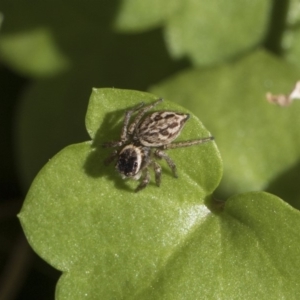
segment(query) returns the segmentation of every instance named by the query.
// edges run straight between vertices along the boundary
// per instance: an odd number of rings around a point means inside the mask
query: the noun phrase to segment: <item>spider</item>
[[[177,148],[186,147],[203,143],[215,139],[211,136],[200,139],[182,142],[172,143],[179,135],[190,115],[171,111],[161,111],[153,112],[142,119],[147,112],[163,101],[161,98],[146,106],[142,103],[132,109],[126,111],[119,141],[112,141],[104,144],[103,147],[123,147],[118,150],[114,150],[110,156],[104,162],[108,164],[117,159],[115,167],[121,175],[123,179],[130,178],[137,180],[141,179],[140,183],[135,190],[137,192],[145,188],[150,183],[150,174],[148,168],[151,167],[154,169],[156,185],[160,187],[162,168],[155,160],[155,158],[164,159],[172,171],[174,177],[178,177],[175,163],[163,150],[173,149]],[[136,112],[138,112],[132,123],[129,125],[131,115]]]

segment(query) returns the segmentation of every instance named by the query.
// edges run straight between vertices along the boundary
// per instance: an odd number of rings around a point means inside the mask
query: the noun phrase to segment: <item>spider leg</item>
[[[177,178],[178,177],[177,173],[177,169],[175,163],[173,161],[164,151],[160,150],[155,150],[154,155],[158,157],[159,158],[164,158],[168,165],[171,169],[174,176],[175,177]]]
[[[149,184],[150,180],[150,175],[149,171],[147,167],[145,167],[142,172],[142,179],[140,183],[136,189],[135,192],[137,192],[143,189]]]
[[[128,135],[127,131],[129,122],[132,115],[135,111],[140,110],[144,104],[143,102],[139,104],[139,105],[132,109],[126,111],[125,114],[124,120],[119,141],[113,141],[103,144],[103,147],[107,148],[108,147],[118,147],[123,145],[128,139]]]
[[[115,159],[118,155],[118,150],[117,152],[116,150],[112,152],[110,156],[109,156],[104,160],[104,164],[107,165],[109,165],[112,161],[116,160]]]
[[[155,178],[156,184],[159,188],[161,181],[161,175],[162,169],[161,167],[157,162],[153,161],[152,160],[151,164],[153,168],[155,173]]]
[[[165,145],[161,148],[165,149],[163,150],[172,149],[184,147],[188,147],[189,146],[201,144],[209,141],[214,140],[214,137],[210,136],[210,137],[203,138],[201,139],[188,141],[173,143]]]
[[[144,115],[147,112],[158,104],[162,102],[164,100],[161,98],[157,100],[156,101],[149,105],[144,107],[145,108],[140,109],[140,111],[136,117],[131,125],[129,126],[128,133],[131,134],[133,133],[136,127],[139,123],[141,119]]]

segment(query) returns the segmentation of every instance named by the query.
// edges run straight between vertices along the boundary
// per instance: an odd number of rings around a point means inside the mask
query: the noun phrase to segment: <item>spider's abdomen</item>
[[[157,147],[165,145],[170,143],[177,138],[181,131],[185,123],[189,119],[189,114],[178,113],[169,111],[161,111],[159,112],[155,112],[146,117],[139,125],[135,131],[135,135],[141,144],[145,146],[152,147]]]

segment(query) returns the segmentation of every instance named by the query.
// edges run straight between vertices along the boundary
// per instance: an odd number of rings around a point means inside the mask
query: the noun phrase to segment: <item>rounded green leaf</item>
[[[133,299],[144,299],[151,300],[162,299],[166,300],[197,299],[267,299],[298,299],[300,295],[300,289],[298,280],[300,273],[299,247],[300,243],[300,234],[298,229],[300,225],[300,213],[272,195],[260,192],[234,196],[227,201],[222,214],[218,215],[208,214],[200,225],[191,235],[184,245],[176,251],[152,284]]]
[[[118,139],[125,110],[142,102],[148,103],[158,98],[146,93],[114,89],[94,89],[91,97],[86,119],[87,130],[94,140],[67,147],[50,160],[40,172],[32,184],[21,212],[19,216],[28,240],[37,253],[53,266],[64,272],[57,289],[57,299],[82,299],[86,293],[89,299],[106,299],[134,294],[150,285],[178,247],[182,245],[194,229],[202,223],[203,219],[209,212],[204,202],[208,203],[212,193],[219,183],[222,171],[220,157],[214,142],[188,148],[169,150],[168,152],[177,165],[179,178],[175,180],[165,162],[161,162],[163,171],[161,188],[156,186],[153,179],[146,189],[138,193],[133,192],[138,182],[122,180],[112,165],[104,166],[103,162],[112,150],[102,148],[103,143],[111,140]],[[191,117],[178,140],[185,140],[201,138],[210,135],[197,118]],[[165,100],[157,109],[189,112],[183,108]]]
[[[199,1],[187,0],[181,8],[168,22],[166,28],[166,39],[170,52],[176,57],[180,57],[186,55],[197,65],[203,65],[215,63],[226,59],[239,53],[243,52],[257,44],[262,40],[268,27],[269,15],[271,7],[271,1],[267,0],[241,1],[224,1],[220,0],[208,1]]]
[[[140,193],[133,193],[132,189],[137,182],[125,182],[120,179],[112,167],[103,167],[103,160],[108,152],[101,147],[102,143],[114,138],[118,138],[125,110],[142,101],[150,103],[157,97],[146,93],[114,89],[94,89],[91,97],[86,120],[87,129],[93,140],[65,148],[46,164],[33,183],[19,216],[29,242],[44,259],[64,273],[57,286],[56,299],[65,299],[214,299],[222,297],[228,299],[297,299],[300,293],[298,282],[299,273],[300,213],[274,196],[264,193],[251,193],[232,197],[226,203],[222,211],[211,210],[217,203],[212,202],[210,195],[218,183],[221,173],[220,159],[214,143],[169,151],[176,162],[181,175],[179,179],[174,179],[165,167],[162,186],[158,188],[153,183]],[[186,139],[209,134],[196,118],[191,118],[179,138]],[[187,112],[186,109],[166,101],[159,108]]]

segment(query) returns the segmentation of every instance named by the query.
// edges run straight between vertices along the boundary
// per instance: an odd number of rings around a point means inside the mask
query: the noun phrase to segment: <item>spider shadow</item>
[[[107,157],[109,157],[113,150],[119,148],[104,148],[103,146],[106,142],[119,140],[124,118],[124,110],[119,110],[106,114],[103,121],[101,125],[98,129],[92,142],[91,147],[91,151],[87,157],[83,167],[86,174],[94,178],[104,177],[111,181],[113,181],[116,188],[132,192],[132,190],[121,177],[117,172],[114,167],[114,161],[107,165],[104,162]]]

